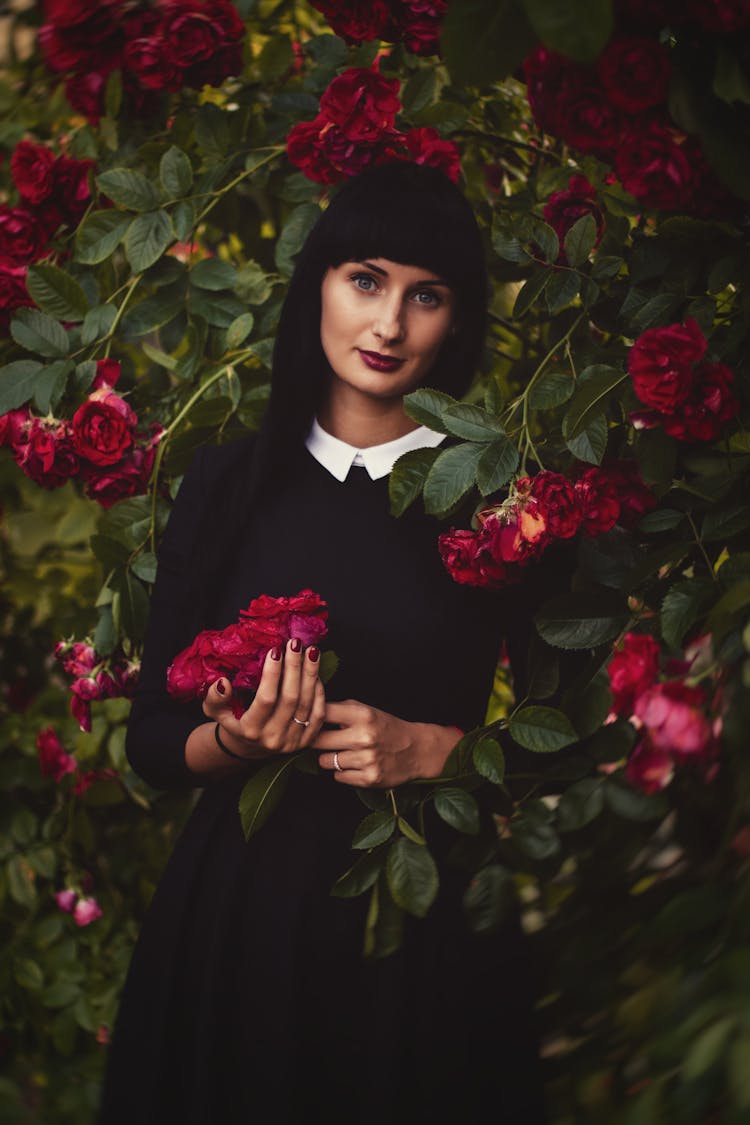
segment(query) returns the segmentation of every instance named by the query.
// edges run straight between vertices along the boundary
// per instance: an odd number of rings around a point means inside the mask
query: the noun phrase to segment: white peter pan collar
[[[434,448],[442,442],[445,436],[422,425],[395,440],[359,449],[331,435],[322,428],[315,418],[305,444],[310,454],[340,482],[344,482],[352,465],[363,466],[373,481],[388,475],[397,459],[407,452],[423,448]]]

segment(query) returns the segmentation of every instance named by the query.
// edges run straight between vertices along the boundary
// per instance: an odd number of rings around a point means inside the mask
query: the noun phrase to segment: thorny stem
[[[258,169],[271,162],[285,150],[284,146],[273,146],[268,156],[257,162],[249,169],[245,169],[220,189],[216,193],[209,204],[203,209],[196,220],[195,226],[200,224],[214,208],[225,194],[230,191],[245,179],[255,173]]]

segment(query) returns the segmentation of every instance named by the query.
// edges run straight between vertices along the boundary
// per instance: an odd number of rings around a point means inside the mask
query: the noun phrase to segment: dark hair
[[[482,241],[472,209],[460,190],[439,170],[407,162],[396,162],[371,169],[348,181],[334,197],[310,233],[300,253],[280,317],[273,358],[270,404],[258,440],[255,480],[266,485],[280,478],[293,450],[304,442],[325,390],[328,370],[320,339],[321,285],[326,271],[347,261],[379,257],[433,271],[451,284],[457,297],[456,331],[447,338],[426,383],[459,398],[469,389],[481,356],[486,333],[487,279]]]

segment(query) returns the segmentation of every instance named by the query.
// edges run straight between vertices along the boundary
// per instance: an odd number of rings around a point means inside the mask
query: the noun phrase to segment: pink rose
[[[656,640],[648,634],[627,633],[624,638],[621,647],[616,650],[609,663],[608,671],[613,700],[613,709],[622,716],[629,717],[633,712],[636,699],[654,684],[659,673],[660,649]]]
[[[653,794],[665,788],[674,777],[674,762],[671,754],[650,744],[645,738],[638,744],[629,757],[625,770],[625,776],[633,787],[647,794]]]
[[[103,912],[97,901],[94,897],[85,897],[78,900],[73,911],[74,922],[80,927],[87,926],[102,916]]]
[[[75,760],[64,748],[53,727],[48,727],[38,733],[36,742],[41,773],[45,777],[52,777],[57,783],[67,774],[75,770]]]
[[[706,757],[715,749],[714,731],[705,714],[706,696],[702,688],[689,686],[679,680],[655,684],[638,697],[635,703],[634,714],[647,729],[650,740],[655,749],[666,751],[678,757]]]
[[[69,889],[65,889],[54,894],[55,901],[60,910],[67,913],[72,913],[77,897],[76,891]]]

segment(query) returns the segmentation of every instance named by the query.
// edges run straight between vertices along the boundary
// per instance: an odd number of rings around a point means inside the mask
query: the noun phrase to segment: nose
[[[377,309],[375,318],[372,327],[373,334],[382,344],[387,345],[397,343],[403,340],[405,336],[405,319],[402,300],[394,295],[393,299],[384,299]]]

